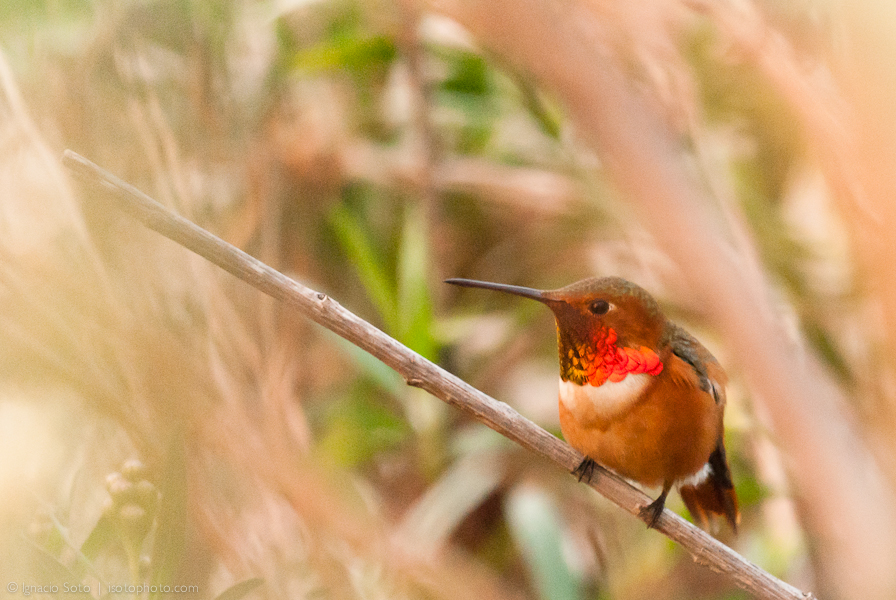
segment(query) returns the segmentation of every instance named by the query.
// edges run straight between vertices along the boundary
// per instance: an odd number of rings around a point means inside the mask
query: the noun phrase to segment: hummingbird
[[[644,288],[619,277],[589,278],[552,291],[466,279],[447,279],[446,283],[466,287],[493,290],[536,300],[548,306],[555,315],[559,355],[559,412],[561,431],[567,442],[586,456],[572,474],[590,482],[596,463],[647,487],[663,486],[659,496],[639,512],[650,528],[656,526],[671,488],[677,485],[681,497],[695,521],[705,529],[712,515],[724,517],[736,533],[739,516],[738,504],[724,447],[723,434],[726,374],[717,360],[696,338],[666,318],[656,300]]]

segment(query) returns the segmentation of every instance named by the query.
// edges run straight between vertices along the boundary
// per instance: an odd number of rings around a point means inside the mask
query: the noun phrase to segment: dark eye
[[[610,304],[603,300],[596,300],[589,305],[589,308],[592,313],[596,315],[606,315],[610,308]]]

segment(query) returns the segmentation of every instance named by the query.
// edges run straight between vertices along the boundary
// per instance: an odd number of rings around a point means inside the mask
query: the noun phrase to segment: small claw
[[[663,487],[664,489],[658,498],[649,504],[643,507],[639,511],[639,516],[647,522],[648,528],[655,528],[664,509],[666,498],[669,492],[669,485]]]
[[[650,504],[643,507],[639,511],[639,517],[647,521],[647,528],[655,528],[664,509],[664,505],[655,501]]]
[[[586,483],[590,483],[593,476],[596,463],[592,458],[585,457],[572,473],[576,477],[579,482],[585,481]]]

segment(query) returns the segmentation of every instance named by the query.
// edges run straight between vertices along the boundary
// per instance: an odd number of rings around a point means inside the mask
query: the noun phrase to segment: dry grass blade
[[[349,311],[324,294],[309,289],[165,208],[138,190],[73,152],[66,151],[63,162],[82,180],[116,199],[116,206],[141,221],[144,225],[179,243],[263,292],[300,310],[310,318],[365,350],[401,374],[409,385],[421,388],[451,405],[468,413],[498,432],[538,455],[550,459],[571,472],[583,458],[577,451],[522,416],[505,404],[497,401],[422,357]],[[667,510],[658,523],[657,529],[686,548],[698,562],[730,577],[742,588],[763,599],[791,600],[812,598],[812,594],[804,593],[750,563],[734,551]],[[606,470],[599,469],[591,484],[594,489],[633,515],[650,500],[642,493]]]

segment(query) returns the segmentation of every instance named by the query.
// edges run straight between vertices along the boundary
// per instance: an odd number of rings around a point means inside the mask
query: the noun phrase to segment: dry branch
[[[409,385],[421,388],[451,405],[470,414],[496,431],[536,454],[554,461],[568,471],[572,471],[584,458],[577,451],[522,416],[507,405],[492,398],[419,355],[346,309],[326,295],[309,289],[164,207],[140,191],[72,151],[66,150],[63,161],[81,180],[115,200],[115,207],[125,211],[148,227],[189,249],[268,295],[296,308],[316,322],[370,353],[400,374]],[[737,585],[759,598],[779,600],[806,600],[814,597],[776,578],[748,561],[726,546],[668,510],[660,518],[657,529],[687,549],[696,561],[732,578]],[[601,494],[633,515],[650,501],[647,496],[612,473],[598,467],[590,485]]]

